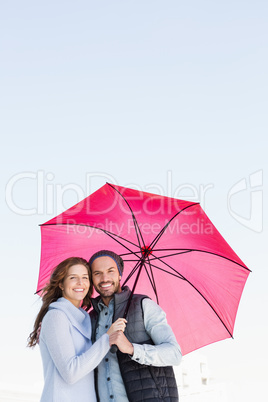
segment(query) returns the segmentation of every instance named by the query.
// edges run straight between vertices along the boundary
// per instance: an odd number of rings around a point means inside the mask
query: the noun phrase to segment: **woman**
[[[33,347],[39,343],[42,358],[44,375],[44,388],[40,402],[72,402],[76,401],[83,402],[96,402],[93,371],[109,350],[110,344],[114,343],[112,334],[120,330],[124,331],[126,320],[119,318],[100,339],[92,345],[91,338],[91,322],[87,311],[91,305],[90,299],[93,291],[93,286],[91,280],[91,273],[85,259],[73,257],[65,260],[56,267],[51,276],[50,281],[43,291],[43,303],[34,325],[34,329],[28,340],[28,346]],[[111,335],[111,339],[109,344],[109,335]]]

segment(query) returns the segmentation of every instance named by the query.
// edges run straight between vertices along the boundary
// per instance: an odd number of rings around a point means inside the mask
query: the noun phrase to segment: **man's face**
[[[117,266],[114,260],[107,256],[102,256],[104,257],[99,257],[94,260],[91,266],[92,274],[92,279],[93,285],[95,289],[101,296],[105,304],[108,305],[110,301],[115,293],[121,293],[121,288],[120,283],[121,277],[118,270]]]

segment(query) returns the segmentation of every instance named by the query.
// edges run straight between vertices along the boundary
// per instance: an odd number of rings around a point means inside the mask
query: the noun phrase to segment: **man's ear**
[[[120,282],[122,278],[120,274],[119,276],[119,280]]]

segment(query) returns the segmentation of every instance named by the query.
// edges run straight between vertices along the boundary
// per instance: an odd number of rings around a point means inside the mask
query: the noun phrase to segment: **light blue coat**
[[[109,336],[105,333],[93,346],[91,340],[91,323],[89,315],[81,308],[77,308],[69,301],[62,297],[50,305],[49,310],[46,314],[42,322],[39,344],[42,358],[44,375],[44,387],[41,399],[41,402],[96,402],[94,382],[94,369],[100,362],[107,353],[109,349]]]

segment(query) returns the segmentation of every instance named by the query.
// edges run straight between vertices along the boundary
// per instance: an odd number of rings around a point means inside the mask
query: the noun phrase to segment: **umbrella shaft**
[[[143,258],[140,263],[140,265],[139,270],[134,283],[133,287],[131,291],[130,297],[129,297],[127,305],[124,313],[123,318],[126,318],[130,305],[135,289],[141,272],[143,266],[145,262],[145,259]]]

